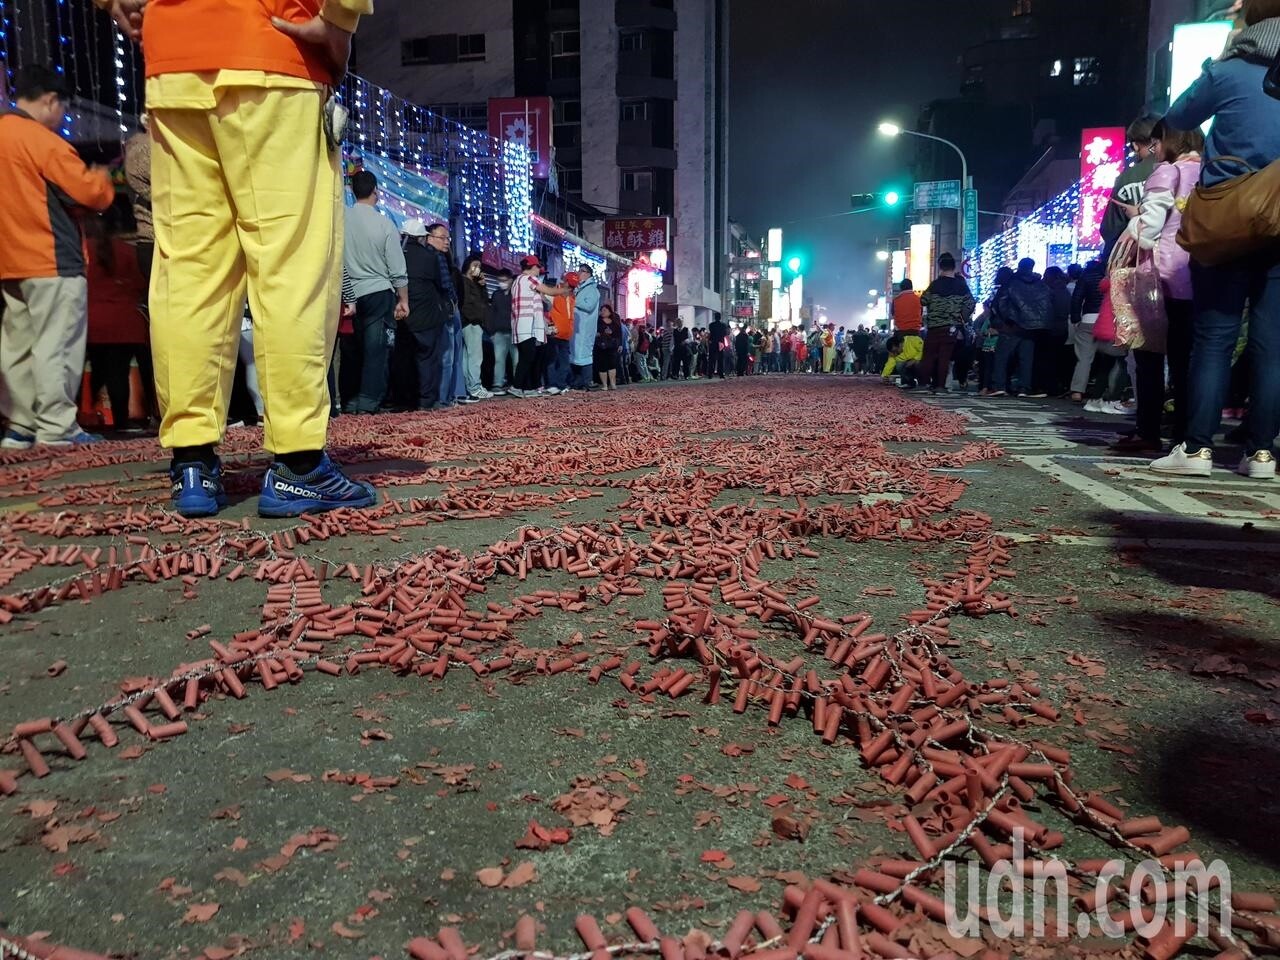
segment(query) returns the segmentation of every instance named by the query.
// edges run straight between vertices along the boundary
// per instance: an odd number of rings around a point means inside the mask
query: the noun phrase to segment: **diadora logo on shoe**
[[[279,492],[287,493],[306,498],[318,500],[322,499],[322,495],[317,491],[310,489],[301,487],[276,479],[273,483],[273,489]]]
[[[214,480],[207,477],[200,477],[200,484],[203,489],[215,494],[218,488]],[[184,480],[174,480],[172,483],[172,492],[179,493],[184,487]]]

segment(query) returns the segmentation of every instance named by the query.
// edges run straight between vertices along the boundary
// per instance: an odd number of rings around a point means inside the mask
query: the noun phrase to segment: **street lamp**
[[[891,256],[889,250],[878,250],[876,253],[876,259],[881,262],[888,262]]]
[[[963,259],[964,245],[964,192],[970,189],[967,158],[959,146],[949,140],[932,135],[910,130],[905,130],[899,125],[888,121],[879,124],[878,129],[881,134],[888,137],[897,137],[901,135],[911,136],[943,144],[954,150],[960,156],[962,167],[961,187],[962,193],[961,201],[957,214],[957,243],[961,251],[961,259]]]
[[[792,257],[788,262],[789,269],[794,273],[799,273],[802,265],[802,260],[798,257]]]

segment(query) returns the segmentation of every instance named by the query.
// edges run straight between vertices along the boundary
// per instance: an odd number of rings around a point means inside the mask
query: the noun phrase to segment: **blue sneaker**
[[[100,435],[91,433],[81,430],[67,437],[52,441],[41,441],[38,446],[50,448],[62,449],[85,446],[102,442],[104,441],[104,437]]]
[[[259,502],[259,515],[265,517],[290,517],[342,508],[365,508],[377,503],[377,493],[370,483],[348,479],[340,468],[330,460],[327,454],[323,454],[319,466],[306,476],[295,475],[282,464],[276,462],[266,473]]]
[[[216,463],[212,469],[199,461],[171,465],[170,469],[171,497],[175,510],[185,518],[199,518],[215,516],[228,503],[224,488],[221,462]]]
[[[0,449],[11,450],[29,450],[35,445],[35,436],[10,426],[0,440]]]

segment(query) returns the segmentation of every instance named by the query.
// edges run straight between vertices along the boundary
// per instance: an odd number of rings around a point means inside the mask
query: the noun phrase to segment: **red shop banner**
[[[616,252],[636,252],[671,249],[671,221],[669,217],[619,218],[611,217],[605,219],[604,232],[604,245],[608,250]]]

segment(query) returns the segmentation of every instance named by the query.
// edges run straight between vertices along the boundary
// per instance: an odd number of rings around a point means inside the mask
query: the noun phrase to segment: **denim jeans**
[[[483,357],[483,327],[478,324],[471,324],[463,327],[462,333],[464,346],[464,381],[467,394],[475,397],[483,388],[481,377],[481,369]]]
[[[1249,309],[1248,344],[1252,365],[1249,394],[1252,400],[1244,427],[1246,454],[1272,450],[1280,425],[1280,264],[1273,253],[1211,268],[1192,263],[1192,275],[1194,287],[1191,356],[1188,375],[1188,416],[1185,442],[1189,453],[1211,447],[1219,427],[1230,380],[1231,362],[1247,303]]]
[[[1019,386],[1018,393],[1029,393],[1031,389],[1033,370],[1035,343],[1029,335],[1016,331],[1001,331],[996,348],[993,389],[1013,394],[1014,392],[1010,375],[1012,365],[1016,360]]]
[[[509,360],[515,353],[512,343],[512,338],[510,332],[500,332],[492,334],[492,342],[494,354],[493,386],[495,390],[507,387],[507,369]]]
[[[350,408],[353,412],[370,413],[377,412],[386,396],[388,379],[390,347],[387,334],[395,329],[394,313],[397,297],[393,291],[385,290],[359,297],[356,302],[355,331],[360,344],[362,361],[359,391],[351,400]]]
[[[452,322],[446,323],[442,333],[443,341],[441,364],[442,376],[438,398],[439,403],[449,404],[466,395],[466,385],[463,373],[464,359],[464,348],[460,316],[455,312]]]
[[[441,353],[447,332],[447,327],[437,327],[429,330],[413,330],[415,364],[417,372],[417,405],[419,409],[427,409],[440,402],[440,385],[443,372]]]
[[[548,387],[562,390],[568,387],[570,361],[570,343],[567,339],[549,338],[547,342],[547,363],[546,378]]]

